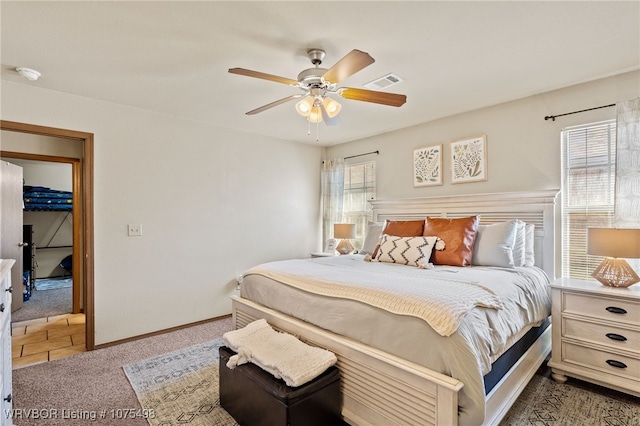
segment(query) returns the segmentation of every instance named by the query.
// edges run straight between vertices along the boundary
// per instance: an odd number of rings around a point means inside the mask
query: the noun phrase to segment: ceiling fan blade
[[[334,126],[340,123],[340,121],[339,116],[330,117],[324,105],[325,104],[320,104],[321,112],[323,120],[327,126]]]
[[[376,103],[390,106],[401,107],[406,101],[406,95],[386,92],[382,92],[362,89],[350,88],[342,88],[338,90],[338,95],[346,99]]]
[[[261,107],[257,108],[246,113],[246,115],[254,115],[274,107],[299,98],[306,95],[302,94],[296,94],[298,95],[293,95],[273,102],[265,105]]]
[[[274,75],[251,70],[246,69],[242,68],[231,68],[227,71],[230,73],[235,74],[257,78],[263,79],[294,86],[298,86],[298,81],[291,79]]]
[[[328,70],[327,70],[323,76],[325,80],[331,83],[338,83],[359,71],[375,62],[375,61],[368,53],[355,49],[342,58]]]

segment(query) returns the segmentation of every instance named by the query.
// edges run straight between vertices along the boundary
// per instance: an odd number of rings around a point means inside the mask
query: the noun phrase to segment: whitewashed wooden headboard
[[[556,223],[556,200],[560,190],[543,190],[541,191],[441,196],[392,200],[374,200],[370,201],[373,207],[375,221],[424,219],[426,216],[455,218],[476,215],[480,215],[480,224],[488,224],[501,222],[516,218],[535,225],[535,259],[536,265],[543,269],[551,279],[555,279]]]

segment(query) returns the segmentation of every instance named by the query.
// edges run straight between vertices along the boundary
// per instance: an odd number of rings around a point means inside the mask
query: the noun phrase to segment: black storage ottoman
[[[342,399],[341,395],[339,370],[334,365],[310,382],[298,387],[289,387],[282,379],[278,379],[254,364],[248,363],[229,369],[226,365],[230,357],[237,353],[224,346],[219,349],[219,381],[220,405],[242,426],[258,425],[263,426],[273,425],[288,426],[322,426],[343,424],[341,417]]]

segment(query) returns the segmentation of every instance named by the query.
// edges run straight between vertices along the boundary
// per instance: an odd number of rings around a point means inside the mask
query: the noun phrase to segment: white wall
[[[323,158],[343,157],[378,150],[381,154],[374,157],[377,169],[377,199],[409,198],[430,196],[556,189],[561,187],[561,148],[560,133],[562,129],[569,126],[615,118],[615,108],[607,108],[558,118],[554,121],[545,121],[543,117],[604,105],[635,98],[640,96],[640,70],[526,98],[442,119],[386,134],[327,148]],[[451,184],[451,163],[449,157],[449,142],[482,133],[487,134],[488,156],[488,181],[460,184]],[[413,188],[412,153],[414,148],[443,143],[444,167],[443,186]]]
[[[6,160],[23,168],[23,179],[25,185],[36,186],[45,186],[55,190],[66,191],[72,192],[72,164],[18,159],[12,159]],[[15,143],[9,143],[13,137],[17,135],[24,136],[29,136],[28,134],[8,131],[2,131],[2,137],[5,142],[4,145],[7,149],[12,146],[16,146]]]
[[[316,146],[285,142],[148,111],[37,88],[32,85],[2,82],[2,119],[93,133],[95,156],[95,340],[97,345],[230,313],[229,296],[235,293],[235,277],[250,267],[264,261],[305,256],[319,249],[319,181],[321,149]],[[142,224],[143,237],[130,237],[126,234],[127,224]]]

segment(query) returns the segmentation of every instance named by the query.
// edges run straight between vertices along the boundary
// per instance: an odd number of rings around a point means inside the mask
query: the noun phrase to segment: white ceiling
[[[320,47],[328,53],[322,66],[328,68],[354,48],[368,52],[377,62],[342,82],[340,86],[359,87],[392,71],[406,80],[388,91],[407,94],[407,103],[399,108],[343,99],[339,126],[319,128],[320,144],[331,145],[399,129],[443,117],[640,68],[640,1],[441,2],[402,1],[280,2],[267,1],[133,2],[41,2],[1,0],[1,79],[94,98],[299,142],[315,143],[315,124],[309,137],[307,121],[294,111],[294,101],[248,117],[245,112],[301,91],[283,84],[227,73],[228,68],[241,67],[294,79],[301,70],[311,67],[305,50]],[[16,66],[32,67],[43,74],[37,82],[28,82],[15,73]]]

